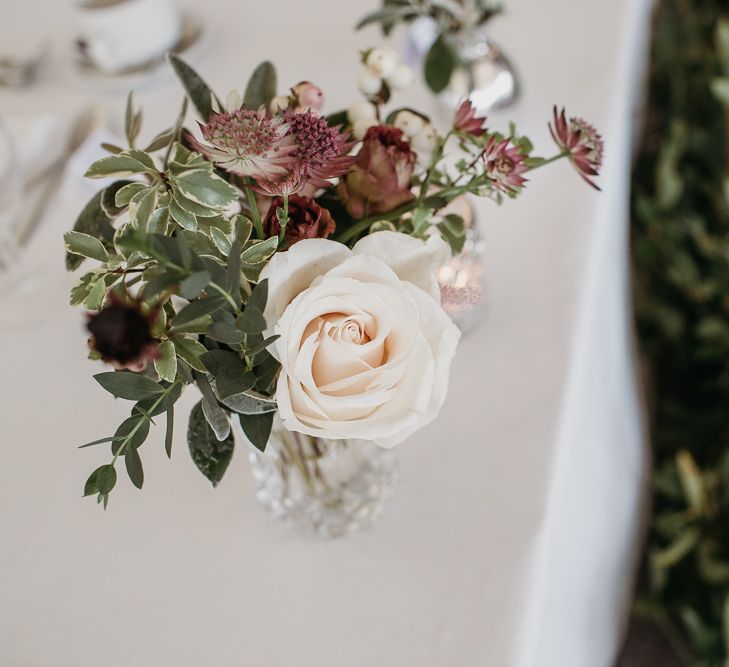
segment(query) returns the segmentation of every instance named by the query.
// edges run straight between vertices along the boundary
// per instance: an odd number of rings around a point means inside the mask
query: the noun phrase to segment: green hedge
[[[661,0],[656,13],[651,57],[650,88],[645,130],[633,176],[633,229],[634,289],[638,330],[645,364],[654,457],[653,512],[637,612],[648,614],[660,624],[688,666],[726,667],[729,642],[729,170],[729,18],[720,18],[729,8],[729,2],[716,0]]]

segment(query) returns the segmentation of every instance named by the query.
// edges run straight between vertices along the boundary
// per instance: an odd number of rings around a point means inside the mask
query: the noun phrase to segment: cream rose
[[[275,254],[260,276],[269,280],[269,296],[265,314],[270,334],[281,335],[270,349],[282,365],[276,393],[280,416],[286,429],[324,438],[351,438],[371,440],[384,447],[392,447],[435,418],[445,400],[450,366],[461,333],[440,307],[435,269],[447,260],[448,250],[441,237],[432,237],[426,242],[395,232],[378,232],[361,239],[352,250],[340,243],[323,239],[306,239],[292,246],[288,251]]]

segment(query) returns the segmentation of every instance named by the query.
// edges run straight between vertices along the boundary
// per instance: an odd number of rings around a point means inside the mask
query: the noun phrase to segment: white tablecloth
[[[27,305],[40,311],[40,321],[32,327],[5,327],[0,333],[3,360],[0,411],[0,665],[11,667],[181,667],[259,665],[267,667],[472,667],[610,667],[618,643],[631,584],[645,456],[633,377],[627,272],[627,212],[632,115],[646,38],[648,0],[512,2],[493,30],[522,70],[525,92],[518,106],[492,119],[495,125],[512,115],[546,153],[549,147],[546,123],[554,101],[595,122],[606,134],[607,158],[600,195],[583,186],[567,164],[538,173],[518,203],[478,209],[487,243],[490,312],[486,328],[464,342],[454,363],[450,395],[439,419],[401,448],[403,482],[382,518],[369,530],[331,543],[304,538],[271,520],[256,503],[246,459],[239,450],[221,486],[214,491],[190,461],[184,440],[186,411],[180,408],[172,463],[165,458],[160,427],[142,450],[147,480],[143,493],[121,480],[106,513],[80,494],[87,473],[107,459],[106,447],[76,451],[75,445],[108,434],[126,412],[90,379],[97,367],[86,359],[81,313],[66,306],[70,278],[62,270],[61,234],[94,187],[70,175],[26,258],[29,265],[44,267],[46,280]],[[277,61],[282,86],[313,78],[328,94],[331,110],[340,108],[355,95],[356,51],[378,40],[376,30],[355,34],[349,30],[367,3],[270,0],[258,3],[211,0],[191,5],[210,27],[210,49],[195,65],[220,93],[243,85],[252,67],[264,57]],[[11,120],[48,112],[70,114],[94,100],[109,109],[112,129],[120,126],[124,96],[77,89],[67,82],[60,48],[51,71],[36,88],[21,92],[0,91],[0,113]],[[48,33],[67,40],[74,34],[69,1],[3,0],[0,50]],[[168,78],[136,93],[151,135],[175,113],[181,98],[176,82]],[[421,89],[414,107],[431,104]]]

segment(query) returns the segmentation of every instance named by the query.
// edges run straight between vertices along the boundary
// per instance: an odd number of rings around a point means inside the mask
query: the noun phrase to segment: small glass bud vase
[[[466,232],[463,250],[439,269],[437,274],[441,293],[441,305],[461,331],[464,338],[478,329],[486,320],[487,307],[484,262],[485,245],[471,204],[466,198],[460,198],[451,203],[448,208],[448,212],[456,213],[464,219]]]
[[[448,43],[454,54],[456,65],[448,85],[437,97],[439,110],[445,122],[451,123],[454,112],[464,99],[469,98],[481,117],[492,110],[507,107],[515,102],[519,95],[520,87],[516,69],[500,47],[489,38],[487,33],[488,23],[477,25],[472,23],[463,25],[460,29],[446,32]],[[408,31],[404,47],[404,56],[407,63],[416,70],[422,68],[427,53],[439,35],[441,29],[432,17],[420,17],[413,22]]]
[[[437,97],[443,113],[450,120],[454,111],[465,98],[469,99],[479,115],[484,115],[493,110],[507,107],[515,102],[519,94],[519,84],[515,68],[499,46],[489,39],[485,26],[465,28],[452,36],[452,43],[456,51],[459,64],[454,71],[447,88]]]
[[[327,538],[345,535],[368,525],[380,515],[388,500],[393,495],[399,476],[399,466],[394,452],[367,441],[323,439],[285,430],[277,418],[264,454],[252,449],[249,456],[258,499],[275,518],[291,524],[307,533]]]

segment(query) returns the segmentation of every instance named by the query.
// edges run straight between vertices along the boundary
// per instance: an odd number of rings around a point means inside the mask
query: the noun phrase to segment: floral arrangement
[[[88,203],[65,238],[67,267],[75,271],[87,258],[96,262],[71,291],[71,303],[87,309],[90,356],[113,367],[93,377],[107,392],[131,403],[131,413],[112,434],[81,447],[111,444],[111,461],[94,470],[83,491],[105,505],[117,480],[116,464],[123,458],[130,481],[141,489],[145,477],[139,452],[155,416],[166,415],[166,452],[172,455],[174,407],[184,389],[194,384],[202,397],[189,416],[188,441],[194,463],[214,485],[222,479],[234,449],[232,422],[255,448],[265,450],[277,412],[285,429],[322,438],[367,440],[391,448],[434,419],[444,401],[459,332],[441,308],[435,270],[464,245],[464,221],[447,207],[455,199],[469,194],[497,201],[520,194],[530,170],[566,157],[588,178],[597,174],[602,157],[602,140],[588,124],[556,113],[552,130],[560,150],[550,160],[532,156],[532,144],[512,127],[507,135],[489,130],[467,101],[460,107],[448,131],[441,135],[424,114],[404,107],[385,112],[390,85],[352,104],[347,111],[323,116],[324,92],[308,81],[279,96],[274,67],[266,61],[255,69],[243,96],[232,92],[223,103],[190,66],[172,54],[169,60],[188,94],[176,122],[139,148],[142,115],[129,96],[126,112],[126,147],[104,144],[110,154],[93,163],[85,175],[107,183]],[[379,62],[379,74],[395,88],[408,77],[387,51],[374,49],[362,54],[365,68]],[[184,127],[189,98],[200,117],[197,130]]]
[[[503,12],[503,3],[499,0],[383,0],[381,8],[364,16],[357,25],[358,29],[374,24],[379,24],[385,37],[399,24],[410,24],[421,17],[433,20],[436,34],[423,63],[423,71],[425,82],[434,93],[439,93],[447,87],[454,72],[459,65],[459,50],[452,42],[453,35],[478,28]]]

